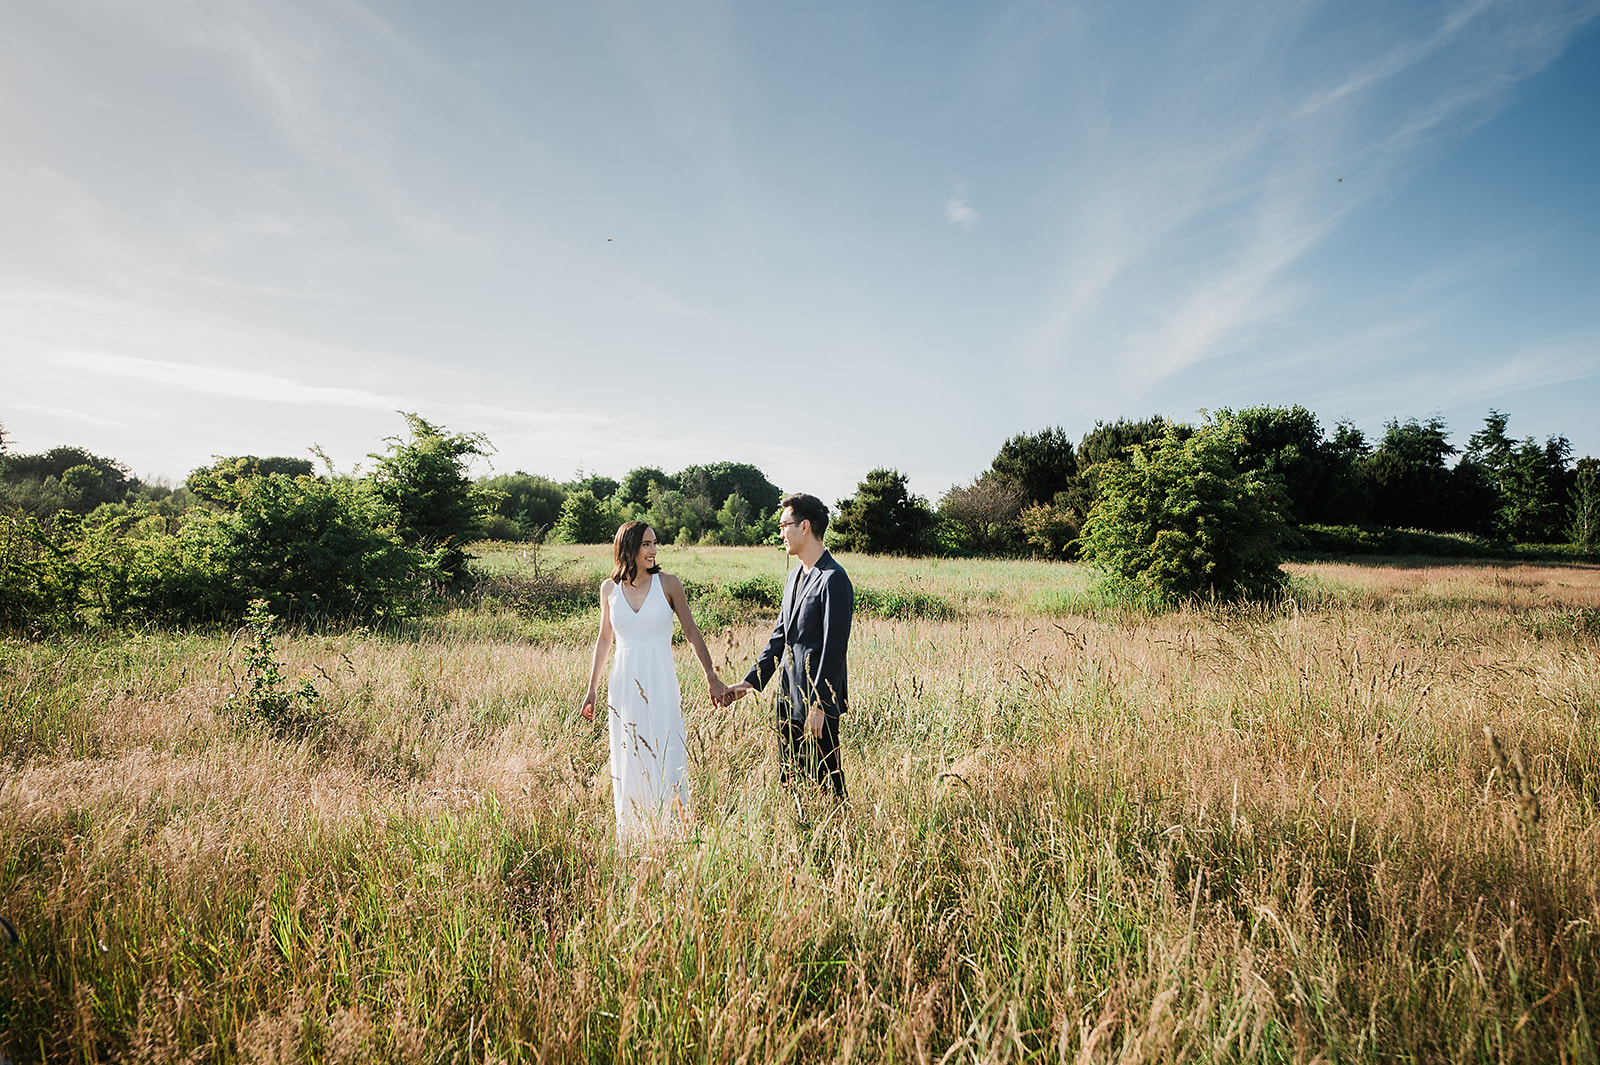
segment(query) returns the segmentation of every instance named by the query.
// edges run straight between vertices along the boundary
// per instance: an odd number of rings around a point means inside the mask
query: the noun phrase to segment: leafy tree
[[[1581,547],[1592,548],[1600,541],[1600,459],[1585,457],[1576,463],[1571,499],[1571,522],[1568,531],[1571,542]]]
[[[1450,472],[1444,460],[1458,450],[1449,444],[1447,426],[1441,417],[1434,415],[1425,423],[1412,419],[1403,424],[1395,418],[1386,423],[1384,436],[1377,446],[1360,464],[1360,472],[1373,498],[1373,516],[1377,523],[1393,527],[1425,529],[1433,531],[1456,531],[1456,523],[1446,510],[1450,486]]]
[[[947,547],[960,551],[986,555],[1010,555],[1022,550],[1023,532],[1017,517],[1028,503],[1027,492],[1011,479],[990,469],[965,486],[957,485],[949,489],[939,504],[938,513],[947,528],[942,535]]]
[[[1286,529],[1282,516],[1285,500],[1280,486],[1259,474],[1241,473],[1232,462],[1244,442],[1238,426],[1224,415],[1187,435],[1171,426],[1158,441],[1135,448],[1127,460],[1104,462],[1100,477],[1100,496],[1085,524],[1080,544],[1085,557],[1119,580],[1169,599],[1260,597],[1282,586],[1280,539]]]
[[[397,517],[396,528],[403,542],[428,553],[439,552],[440,570],[447,582],[458,582],[465,578],[468,555],[463,546],[478,535],[483,522],[493,511],[498,497],[492,490],[474,483],[467,473],[467,458],[489,454],[494,450],[483,433],[451,434],[415,414],[402,412],[410,430],[410,438],[387,437],[388,451],[370,456],[378,461],[371,480],[378,498],[393,508]]]
[[[612,478],[597,474],[584,475],[580,468],[577,479],[562,486],[568,492],[589,491],[599,500],[609,500],[615,496],[620,487],[619,482]]]
[[[653,486],[661,491],[670,491],[679,488],[679,480],[656,467],[639,467],[629,471],[622,480],[620,486],[615,493],[620,502],[631,507],[648,508],[651,504],[651,491]]]
[[[1482,469],[1477,476],[1491,488],[1495,531],[1506,539],[1523,542],[1554,542],[1562,536],[1570,490],[1569,478],[1570,444],[1564,436],[1550,436],[1542,446],[1530,436],[1518,444],[1507,435],[1508,417],[1492,408],[1486,417],[1484,427],[1470,438],[1462,464],[1472,462]]]
[[[193,494],[210,502],[218,502],[219,496],[207,493],[207,486],[218,482],[231,483],[241,477],[262,476],[277,473],[292,477],[315,475],[314,466],[310,459],[279,456],[259,457],[250,455],[223,458],[215,456],[212,464],[198,468],[191,473],[184,485]]]
[[[908,477],[892,469],[880,468],[870,471],[858,487],[856,495],[838,502],[836,514],[830,523],[827,536],[829,544],[841,550],[877,554],[917,554],[926,552],[931,546],[929,534],[934,524],[934,516],[926,500],[908,492]]]
[[[1444,489],[1437,503],[1438,509],[1432,520],[1434,529],[1488,536],[1497,535],[1496,518],[1501,500],[1491,471],[1470,456],[1463,456],[1449,472],[1444,481]]]
[[[689,466],[679,472],[676,481],[685,498],[703,509],[707,518],[712,517],[719,506],[731,495],[737,493],[750,504],[756,513],[765,514],[777,509],[782,496],[781,490],[770,482],[758,467],[744,463],[720,462],[702,466]]]
[[[553,532],[556,542],[580,544],[609,542],[613,539],[620,522],[615,520],[615,515],[608,505],[597,498],[592,491],[581,489],[568,493]]]
[[[478,482],[480,487],[498,495],[493,514],[512,523],[518,539],[537,535],[553,526],[557,520],[567,493],[558,483],[548,478],[529,474],[520,470],[510,474],[481,478]]]
[[[1024,492],[1026,503],[1051,503],[1058,493],[1067,491],[1072,485],[1078,471],[1078,464],[1071,438],[1058,426],[1033,433],[1018,434],[1007,440],[992,461],[990,473]]]
[[[1285,519],[1292,523],[1346,524],[1364,519],[1368,500],[1349,443],[1327,442],[1316,415],[1301,405],[1286,407],[1250,407],[1235,413],[1225,408],[1218,412],[1219,419],[1231,420],[1240,430],[1240,449],[1233,459],[1240,472],[1255,472],[1280,479],[1288,501]]]
[[[1510,420],[1507,415],[1491,407],[1486,416],[1484,427],[1469,438],[1466,454],[1496,473],[1505,468],[1511,459],[1515,444],[1506,432]]]
[[[119,502],[141,483],[120,463],[74,447],[61,446],[33,455],[0,455],[0,481],[4,486],[0,500],[27,514],[45,518],[63,509],[84,515],[104,503]]]
[[[1157,414],[1140,421],[1121,418],[1111,424],[1097,420],[1095,428],[1083,437],[1076,451],[1080,470],[1105,462],[1126,460],[1130,448],[1161,439],[1174,425],[1161,415]],[[1179,432],[1186,433],[1190,431],[1187,426],[1177,426]]]
[[[754,507],[736,492],[728,496],[717,514],[716,538],[718,543],[735,546],[754,543],[759,532],[759,525]]]
[[[699,510],[690,504],[681,491],[674,489],[663,489],[659,485],[648,494],[648,507],[638,518],[647,522],[657,532],[658,542],[690,545],[697,542],[705,530],[704,519]]]
[[[1084,435],[1077,448],[1078,473],[1067,490],[1052,501],[1056,505],[1069,508],[1084,516],[1092,509],[1098,492],[1098,467],[1108,462],[1125,460],[1130,448],[1161,438],[1171,425],[1162,415],[1153,415],[1149,418],[1139,421],[1121,418],[1112,423],[1097,421],[1094,429]],[[1176,430],[1185,434],[1191,431],[1188,426],[1179,424]]]
[[[1366,440],[1364,432],[1352,422],[1340,421],[1336,426],[1330,445],[1334,451],[1355,464],[1371,453],[1371,446]]]

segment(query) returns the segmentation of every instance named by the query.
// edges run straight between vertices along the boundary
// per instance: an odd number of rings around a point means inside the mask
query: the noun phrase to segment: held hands
[[[731,686],[725,685],[720,699],[713,697],[718,706],[727,707],[754,689],[748,681],[741,681]]]
[[[819,707],[813,707],[808,713],[805,724],[804,733],[807,738],[819,740],[823,737],[825,722],[825,712]]]
[[[709,694],[712,704],[719,707],[724,706],[728,686],[713,672],[708,678]]]

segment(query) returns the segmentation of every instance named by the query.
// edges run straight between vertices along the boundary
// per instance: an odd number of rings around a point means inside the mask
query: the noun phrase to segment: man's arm
[[[743,683],[749,684],[755,691],[763,689],[781,662],[786,640],[786,635],[783,610],[780,610],[773,632],[757,660],[747,674]]]
[[[822,641],[813,666],[812,674],[817,702],[829,716],[837,716],[844,708],[846,658],[853,614],[853,588],[843,570],[836,570],[822,588]]]
[[[752,691],[763,689],[781,662],[786,640],[785,621],[792,591],[787,583],[772,634],[757,660],[744,679],[726,688],[722,705],[728,705]]]

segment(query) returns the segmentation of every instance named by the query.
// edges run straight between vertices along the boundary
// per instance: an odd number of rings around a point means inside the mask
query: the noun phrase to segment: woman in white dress
[[[625,848],[668,832],[688,819],[690,802],[686,740],[676,667],[671,645],[672,619],[675,614],[704,670],[713,702],[727,691],[713,667],[711,656],[692,617],[682,581],[656,567],[657,542],[653,530],[643,522],[631,521],[622,524],[614,539],[614,573],[600,586],[601,618],[582,715],[593,721],[599,678],[614,641],[616,652],[607,694],[610,761],[618,839]]]

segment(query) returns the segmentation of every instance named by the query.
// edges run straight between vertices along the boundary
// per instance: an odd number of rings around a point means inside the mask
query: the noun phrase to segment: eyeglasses
[[[779,526],[780,530],[801,524],[809,519],[800,519],[795,521],[781,521],[780,519]]]

